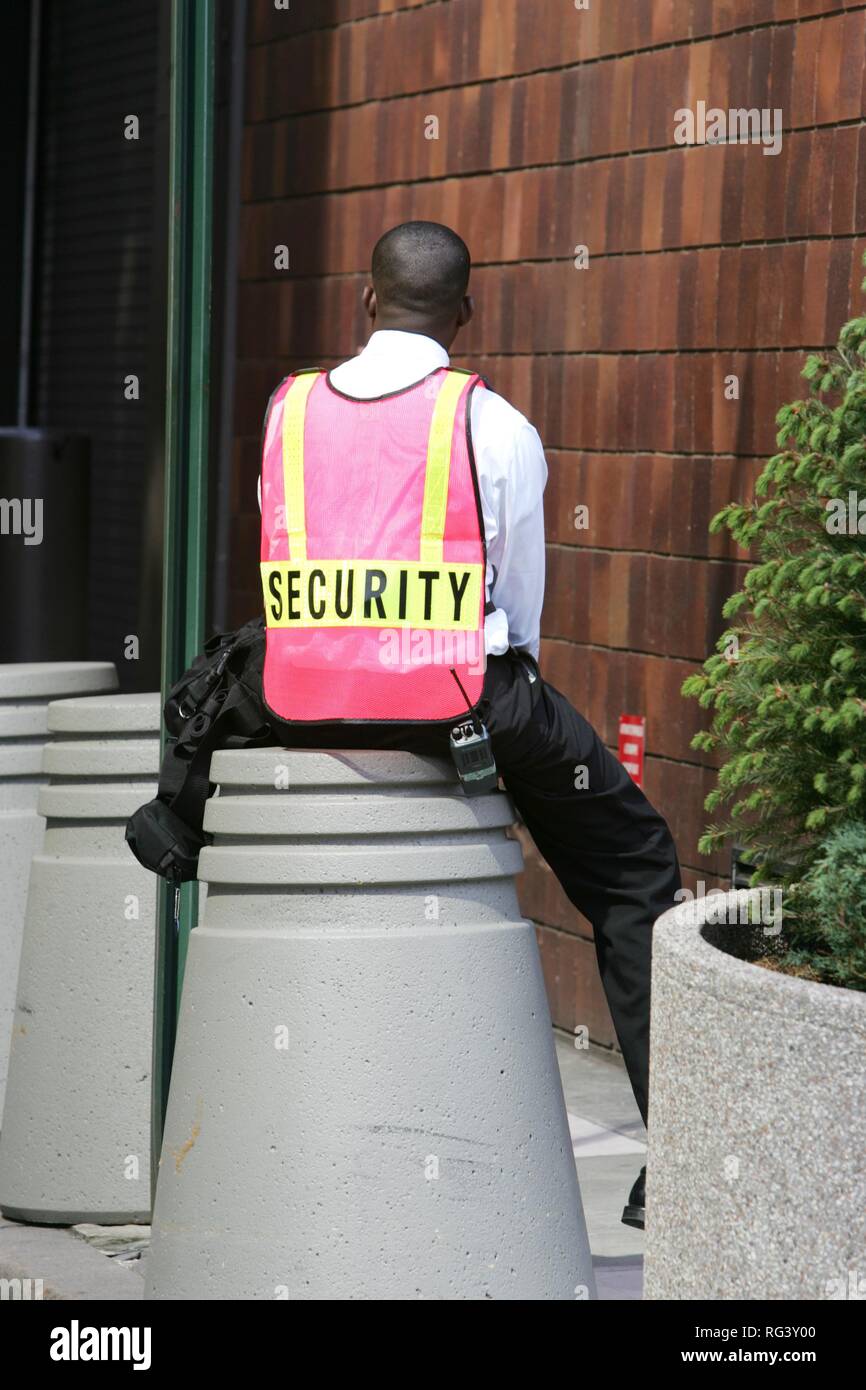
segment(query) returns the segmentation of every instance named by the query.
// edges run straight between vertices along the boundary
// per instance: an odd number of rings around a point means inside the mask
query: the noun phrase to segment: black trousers
[[[653,923],[673,902],[681,881],[676,850],[668,826],[589,723],[558,690],[543,680],[531,656],[511,650],[503,656],[489,656],[479,714],[490,732],[497,767],[514,804],[540,852],[571,901],[592,925],[600,976],[637,1105],[646,1124],[648,1100],[651,945]],[[438,740],[425,750],[442,754],[446,750]],[[411,740],[416,751],[423,751],[423,741]]]
[[[490,732],[498,770],[525,825],[572,903],[592,924],[601,980],[638,1107],[646,1123],[648,1098],[651,945],[653,923],[672,903],[681,883],[676,851],[668,826],[586,720],[559,691],[542,679],[537,665],[530,656],[512,650],[502,656],[489,656],[478,713]],[[310,732],[311,746],[359,746],[401,748],[449,757],[447,735],[394,725],[368,732],[363,741],[353,731],[336,726],[332,733]]]

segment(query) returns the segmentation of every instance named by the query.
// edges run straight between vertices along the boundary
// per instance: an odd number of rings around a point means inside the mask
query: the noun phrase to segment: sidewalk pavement
[[[143,1296],[143,1270],[140,1259],[135,1266],[123,1266],[75,1234],[72,1228],[27,1225],[0,1217],[0,1280],[22,1281],[22,1286],[3,1287],[0,1298],[12,1298],[74,1301],[109,1300],[141,1300]]]
[[[607,1300],[636,1300],[642,1297],[644,1233],[620,1221],[632,1184],[646,1161],[646,1134],[621,1057],[602,1048],[576,1049],[570,1035],[556,1032],[556,1049],[569,1119],[599,1298]]]
[[[556,1033],[556,1046],[600,1299],[613,1300],[641,1298],[643,1233],[622,1225],[619,1217],[631,1186],[645,1160],[645,1134],[620,1057],[599,1048],[576,1049],[572,1038]],[[0,1299],[18,1296],[70,1301],[143,1299],[144,1254],[136,1259],[148,1228],[82,1226],[77,1228],[30,1226],[0,1218],[0,1280],[42,1281],[40,1286],[0,1288]]]

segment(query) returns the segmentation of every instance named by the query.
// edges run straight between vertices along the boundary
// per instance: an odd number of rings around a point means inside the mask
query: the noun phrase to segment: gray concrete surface
[[[40,788],[36,807],[46,821],[43,844],[31,861],[0,1143],[0,1208],[9,1219],[67,1225],[77,1221],[112,1223],[147,1219],[150,1199],[150,1072],[156,878],[135,861],[124,838],[127,817],[155,795],[159,763],[160,694],[99,694],[50,702],[46,724],[55,737],[44,746],[43,769],[48,783]]]
[[[621,1209],[644,1159],[645,1134],[621,1059],[596,1047],[577,1052],[570,1037],[556,1033],[556,1052],[570,1121],[599,1298],[606,1300],[631,1300],[641,1298],[644,1234],[620,1223]],[[101,1251],[135,1246],[136,1228],[87,1227],[85,1241],[70,1229],[26,1226],[0,1219],[0,1279],[44,1279],[44,1298],[71,1300],[143,1298],[145,1259],[125,1264]],[[147,1227],[137,1229],[146,1237]]]
[[[81,1301],[102,1300],[143,1300],[143,1273],[134,1267],[121,1265],[73,1234],[68,1228],[23,1225],[0,1217],[0,1280],[19,1280],[42,1281],[41,1292],[33,1281],[30,1287],[30,1297],[40,1296],[45,1300]],[[13,1285],[0,1286],[0,1298],[7,1299],[26,1294],[26,1286],[17,1291]]]
[[[650,1228],[647,1249],[646,1298],[656,1300],[767,1300],[785,1302],[846,1298],[858,1286],[866,1259],[866,1167],[866,994],[804,979],[749,963],[773,947],[779,928],[771,899],[748,890],[684,902],[661,916],[654,929],[651,1030],[653,1063],[648,1174]]]
[[[556,1049],[570,1125],[599,1298],[607,1300],[634,1300],[642,1297],[644,1233],[621,1223],[621,1214],[632,1185],[646,1159],[646,1135],[621,1058],[601,1048],[576,1049],[570,1036],[557,1032]]]
[[[0,905],[0,1112],[2,1116],[11,1036],[14,1023],[16,990],[31,858],[41,847],[45,821],[37,809],[39,790],[44,781],[42,762],[44,744],[49,735],[47,714],[49,701],[62,697],[117,688],[117,673],[112,663],[59,662],[55,663],[0,663]]]
[[[146,1297],[156,1299],[494,1299],[570,1300],[594,1294],[592,1270],[534,927],[521,917],[513,879],[521,864],[519,846],[507,836],[515,812],[503,794],[466,799],[449,762],[402,753],[253,750],[217,751],[209,774],[221,790],[208,804],[203,827],[214,839],[202,852],[199,873],[211,886],[203,923],[190,937],[148,1261]]]

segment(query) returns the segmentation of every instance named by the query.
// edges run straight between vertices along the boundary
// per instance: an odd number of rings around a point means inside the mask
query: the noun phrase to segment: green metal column
[[[172,0],[168,327],[162,658],[162,697],[202,647],[205,633],[208,449],[210,394],[210,335],[215,36],[215,0]],[[198,885],[188,885],[181,891],[179,930],[174,923],[174,893],[160,880],[155,981],[152,1110],[152,1184],[155,1188],[170,1078],[183,969],[189,933],[198,913]]]

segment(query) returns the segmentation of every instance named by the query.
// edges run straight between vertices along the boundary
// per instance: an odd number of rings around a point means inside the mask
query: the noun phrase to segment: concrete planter
[[[761,927],[742,926],[744,903],[757,893],[740,892],[683,904],[667,912],[656,924],[654,940],[645,1297],[652,1299],[726,1299],[797,1300],[864,1298],[866,1286],[866,994],[802,980],[749,962],[774,942]]]
[[[148,1218],[150,1191],[150,1079],[156,879],[135,861],[123,837],[127,817],[156,791],[159,762],[160,695],[119,694],[53,701],[48,708],[48,728],[55,737],[46,744],[37,809],[46,822],[43,844],[31,862],[0,1148],[0,1212],[13,1219],[49,1224],[121,1224]]]
[[[513,878],[521,866],[520,848],[506,833],[514,813],[504,794],[466,799],[449,764],[404,753],[264,750],[219,751],[211,767],[221,793],[208,804],[204,827],[215,836],[199,862],[208,893],[204,919],[190,940],[155,1206],[146,1297],[170,1300],[593,1299],[596,1291],[534,930],[520,915]]]
[[[39,790],[46,780],[42,770],[43,747],[49,735],[47,716],[49,702],[57,698],[114,690],[118,684],[114,664],[102,662],[0,663],[0,1116],[3,1110],[30,862],[42,843],[45,823],[37,808]]]

